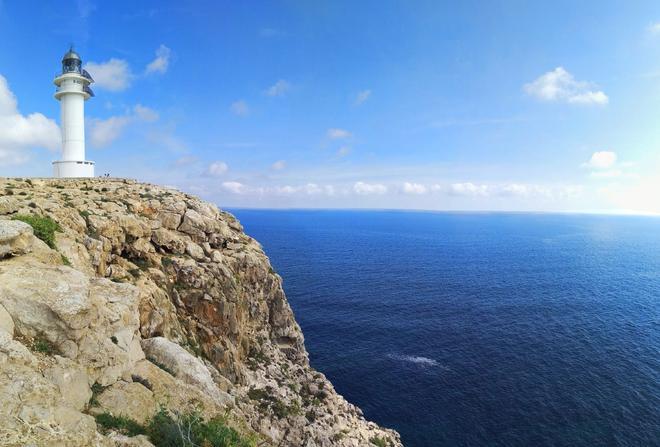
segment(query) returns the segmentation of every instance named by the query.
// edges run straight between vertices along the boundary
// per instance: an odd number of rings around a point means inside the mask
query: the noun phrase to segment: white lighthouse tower
[[[58,87],[54,96],[61,104],[62,159],[53,163],[54,177],[62,178],[69,177],[94,177],[94,162],[85,160],[84,102],[94,95],[89,85],[94,82],[92,78],[86,70],[82,69],[82,61],[79,55],[71,48],[64,56],[62,60],[62,73],[54,79],[54,84]]]

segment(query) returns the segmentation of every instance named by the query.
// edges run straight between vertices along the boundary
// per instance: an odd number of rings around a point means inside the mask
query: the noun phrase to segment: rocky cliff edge
[[[120,179],[0,179],[0,408],[0,446],[150,446],[158,443],[144,434],[136,435],[124,427],[100,424],[101,416],[145,425],[161,412],[173,415],[193,414],[204,420],[219,418],[255,446],[401,446],[398,434],[365,420],[360,410],[340,396],[323,374],[310,367],[302,333],[283,292],[281,279],[273,270],[259,243],[245,234],[235,217],[197,198],[172,189]]]

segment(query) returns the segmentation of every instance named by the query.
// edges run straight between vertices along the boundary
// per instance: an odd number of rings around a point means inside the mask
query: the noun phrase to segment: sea
[[[463,446],[660,446],[660,218],[604,215],[305,210],[234,210],[248,234],[260,241],[282,279],[286,293],[304,333],[312,365],[330,379],[338,392],[362,409],[367,419],[398,430],[406,447]]]

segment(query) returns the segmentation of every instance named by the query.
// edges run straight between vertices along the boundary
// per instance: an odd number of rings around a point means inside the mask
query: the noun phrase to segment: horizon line
[[[237,206],[221,206],[216,203],[220,208],[226,210],[230,209],[237,210],[266,211],[369,211],[392,212],[403,212],[461,214],[541,214],[574,215],[609,216],[654,217],[660,217],[660,213],[635,211],[629,210],[585,210],[581,211],[561,210],[554,211],[548,210],[489,210],[433,209],[399,208],[371,208],[349,207],[263,207]]]

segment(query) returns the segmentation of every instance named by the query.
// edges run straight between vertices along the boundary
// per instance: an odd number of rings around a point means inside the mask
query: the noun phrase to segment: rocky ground
[[[324,375],[310,368],[302,334],[283,292],[281,282],[259,244],[244,233],[236,218],[197,198],[171,189],[120,179],[0,179],[0,408],[0,446],[151,446],[146,435],[131,436],[99,427],[94,415],[111,414],[146,424],[161,408],[176,414],[196,412],[206,419],[218,416],[260,446],[401,446],[398,434],[365,420],[360,410],[338,394]]]

